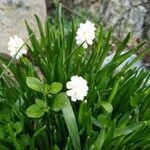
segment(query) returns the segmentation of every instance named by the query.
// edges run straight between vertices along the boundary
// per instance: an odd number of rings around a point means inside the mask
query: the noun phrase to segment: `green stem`
[[[45,93],[44,95],[44,100],[46,103],[47,105],[47,99]]]
[[[84,41],[80,46],[75,49],[66,59],[64,63],[65,65],[66,63],[70,58],[71,57],[81,48],[84,43]]]

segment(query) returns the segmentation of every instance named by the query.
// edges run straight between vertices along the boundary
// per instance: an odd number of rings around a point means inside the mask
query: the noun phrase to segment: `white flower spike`
[[[89,46],[87,45],[92,45],[93,43],[94,38],[95,40],[95,33],[96,27],[95,29],[95,24],[87,20],[84,24],[82,23],[81,22],[80,26],[77,31],[76,40],[76,44],[79,45],[83,43],[83,48],[87,49],[86,48]]]
[[[67,82],[66,87],[68,88],[66,89],[70,89],[65,93],[70,97],[71,97],[71,100],[74,101],[80,100],[80,101],[84,100],[84,97],[87,96],[88,89],[87,82],[87,81],[80,76],[72,76],[71,79],[71,81]]]
[[[17,56],[16,54],[16,59],[19,59],[22,55],[27,53],[27,51],[23,46],[22,49],[21,49],[20,49],[22,45],[24,44],[24,41],[16,35],[14,36],[9,38],[8,47],[9,52],[10,50],[10,54],[13,58],[19,49],[21,50],[18,52]]]

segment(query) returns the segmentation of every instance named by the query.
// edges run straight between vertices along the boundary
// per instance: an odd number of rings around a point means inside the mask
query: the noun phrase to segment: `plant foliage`
[[[27,22],[26,23],[28,33],[30,37],[30,42],[25,43],[28,49],[28,55],[21,57],[20,61],[13,60],[9,66],[7,66],[11,59],[0,55],[0,73],[4,72],[0,77],[0,149],[4,150],[21,149],[42,149],[50,149],[57,150],[61,149],[68,150],[88,150],[103,150],[148,149],[150,148],[150,87],[147,83],[150,75],[150,72],[146,70],[140,70],[130,67],[148,52],[147,48],[136,58],[131,62],[127,64],[117,73],[116,68],[123,62],[142,48],[145,42],[141,42],[137,46],[132,48],[124,54],[120,53],[125,49],[130,38],[130,33],[117,45],[116,52],[112,60],[105,67],[101,66],[111,49],[111,39],[112,29],[106,32],[101,24],[99,26],[96,39],[94,44],[86,50],[75,44],[75,38],[77,27],[76,20],[72,20],[72,23],[68,24],[62,18],[60,9],[58,15],[55,19],[46,18],[44,28],[38,16],[35,16],[39,32],[39,36],[37,36]],[[79,75],[83,77],[87,80],[89,88],[88,94],[85,101],[71,102],[70,98],[66,96],[66,82],[74,75]]]

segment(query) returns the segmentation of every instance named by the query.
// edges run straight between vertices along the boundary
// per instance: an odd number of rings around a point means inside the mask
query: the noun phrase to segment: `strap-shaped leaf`
[[[106,138],[106,128],[102,128],[100,131],[100,132],[97,139],[96,140],[94,147],[94,150],[101,150],[101,149]]]
[[[100,101],[102,107],[109,113],[111,113],[113,111],[113,107],[112,107],[111,103],[104,101]]]
[[[128,33],[124,39],[123,42],[122,42],[119,44],[114,57],[113,59],[114,61],[116,57],[117,58],[126,47],[128,42],[129,42],[130,37],[130,33]]]
[[[146,125],[146,122],[142,121],[141,122],[135,123],[126,127],[121,127],[117,129],[116,127],[114,134],[114,138],[121,136],[124,136],[129,134],[135,131],[140,129],[144,124],[145,126],[149,124],[147,123]]]
[[[53,109],[56,111],[61,110],[62,110],[63,114],[67,127],[69,131],[69,132],[72,142],[73,145],[75,150],[80,150],[81,148],[80,144],[80,140],[79,136],[78,129],[74,113],[72,107],[70,103],[70,101],[65,93],[61,93],[57,95],[54,101]]]
[[[85,122],[85,118],[87,111],[87,100],[83,101],[80,105],[80,107],[78,117],[78,121],[80,126],[83,127],[83,126]]]

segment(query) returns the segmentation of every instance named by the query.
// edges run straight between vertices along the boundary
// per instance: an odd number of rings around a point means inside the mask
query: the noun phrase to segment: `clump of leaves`
[[[65,22],[62,18],[60,9],[56,19],[52,19],[46,18],[44,29],[39,18],[35,15],[40,35],[39,40],[26,21],[27,28],[30,38],[30,43],[26,43],[28,50],[28,56],[24,56],[18,61],[13,61],[7,66],[10,61],[10,59],[1,55],[0,58],[1,63],[0,68],[0,98],[0,149],[56,149],[74,150],[87,149],[102,150],[109,149],[137,149],[139,148],[146,149],[150,148],[150,115],[150,88],[147,82],[150,75],[149,71],[136,69],[130,67],[147,53],[149,49],[145,49],[139,56],[129,63],[124,66],[118,73],[115,69],[123,62],[139,50],[146,42],[142,42],[135,47],[131,48],[128,52],[122,54],[122,51],[125,49],[130,38],[130,33],[117,45],[116,53],[111,61],[103,68],[103,63],[111,48],[110,44],[112,29],[106,32],[100,24],[99,28],[98,35],[93,45],[86,50],[75,44],[76,29],[77,25],[75,20],[72,21],[72,25],[66,29],[64,26]],[[83,77],[87,80],[89,88],[88,94],[85,101],[71,102],[66,93],[66,82],[74,75],[79,75]]]

